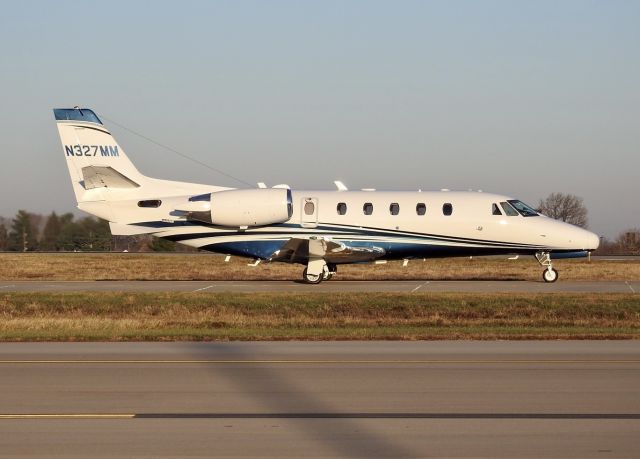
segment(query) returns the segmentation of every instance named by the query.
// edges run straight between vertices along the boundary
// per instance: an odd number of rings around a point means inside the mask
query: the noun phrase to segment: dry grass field
[[[0,294],[0,341],[71,340],[253,340],[416,339],[640,339],[640,295],[624,294],[381,294],[377,293],[307,294],[107,293],[9,293]],[[266,264],[249,267],[246,259],[234,258],[226,264],[222,256],[202,254],[28,254],[0,254],[0,280],[230,280],[269,279],[296,280],[300,278],[302,267],[298,265]],[[458,259],[414,260],[404,269],[401,262],[340,266],[337,281],[365,279],[484,280],[539,280],[542,269],[534,259],[462,258]],[[587,261],[583,259],[557,261],[562,280],[640,280],[640,261]]]
[[[247,259],[233,257],[227,264],[222,256],[203,254],[93,254],[87,253],[41,254],[36,253],[16,254],[2,253],[0,257],[0,280],[266,280],[270,279],[287,280],[297,280],[301,278],[302,266],[277,263],[262,263],[255,267],[247,267]],[[382,265],[366,264],[340,266],[338,275],[335,280],[409,280],[419,279],[430,280],[540,280],[542,269],[532,257],[512,260],[493,258],[473,258],[412,260],[407,267],[402,267],[402,262],[391,262]],[[640,280],[640,261],[588,261],[584,259],[573,260],[556,260],[553,265],[560,271],[560,280]]]
[[[170,340],[276,340],[299,339],[311,340],[362,339],[640,339],[640,296],[629,294],[560,294],[550,295],[528,294],[385,294],[373,293],[331,294],[263,294],[151,293],[128,294],[116,293],[9,293],[0,295],[0,341]]]

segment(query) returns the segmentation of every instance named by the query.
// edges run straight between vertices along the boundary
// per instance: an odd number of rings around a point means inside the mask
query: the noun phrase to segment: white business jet
[[[304,264],[303,280],[315,284],[333,277],[339,264],[419,258],[473,256],[506,254],[533,255],[544,268],[542,276],[545,282],[555,282],[558,276],[551,259],[585,256],[599,246],[599,236],[584,229],[543,216],[522,201],[501,195],[478,192],[423,191],[385,192],[372,190],[350,191],[338,181],[336,191],[293,191],[285,184],[271,188],[239,189],[150,178],[140,173],[93,110],[76,108],[53,109],[79,210],[109,221],[112,235],[148,234],[209,251],[252,258],[257,260]]]

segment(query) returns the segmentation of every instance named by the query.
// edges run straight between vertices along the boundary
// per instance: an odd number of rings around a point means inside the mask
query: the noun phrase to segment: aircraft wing
[[[279,261],[293,263],[307,263],[309,259],[316,258],[322,258],[328,263],[350,263],[372,261],[385,255],[385,250],[379,247],[360,247],[350,246],[343,243],[334,241],[328,238],[316,237],[306,238],[291,238],[277,251],[270,257],[270,261]]]

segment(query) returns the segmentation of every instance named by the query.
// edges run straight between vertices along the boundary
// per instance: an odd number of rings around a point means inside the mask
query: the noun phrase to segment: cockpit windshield
[[[507,200],[522,216],[527,217],[538,216],[539,214],[531,207],[519,200]]]

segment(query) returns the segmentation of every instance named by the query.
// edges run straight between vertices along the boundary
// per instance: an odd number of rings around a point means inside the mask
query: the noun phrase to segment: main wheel
[[[325,266],[323,270],[323,281],[326,281],[330,280],[337,271],[337,268],[335,264],[329,264]]]
[[[552,283],[556,281],[558,278],[558,273],[555,269],[551,268],[552,269],[545,269],[543,272],[543,280],[548,283]]]
[[[318,275],[314,275],[307,272],[307,268],[305,268],[303,272],[303,278],[307,283],[314,284],[319,284],[323,279],[323,274]]]

